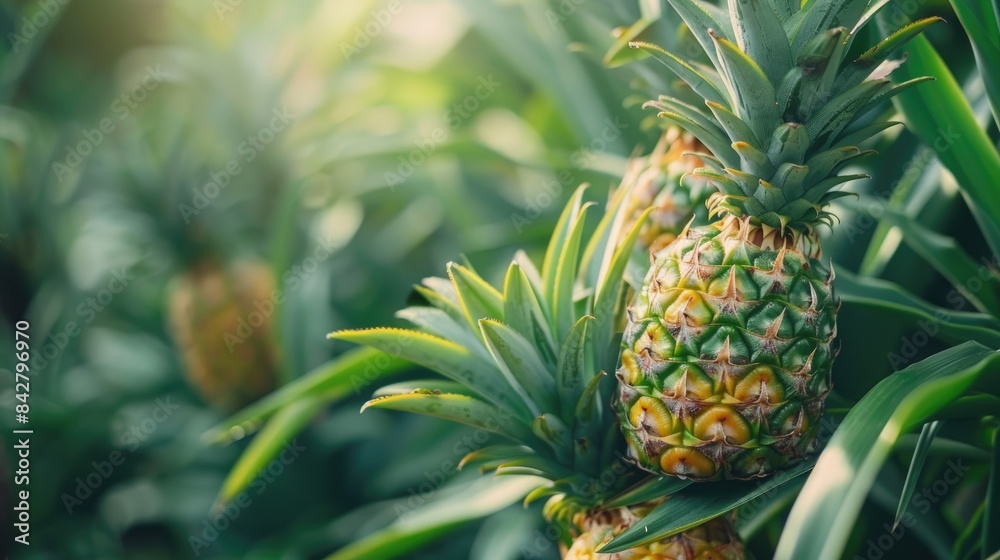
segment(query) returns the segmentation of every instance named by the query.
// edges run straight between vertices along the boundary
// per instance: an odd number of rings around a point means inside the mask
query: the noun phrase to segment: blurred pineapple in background
[[[707,152],[706,148],[690,134],[672,126],[664,132],[653,152],[646,156],[631,159],[619,189],[631,189],[626,204],[628,221],[623,231],[629,231],[646,209],[652,207],[652,212],[640,231],[640,235],[636,243],[637,250],[654,253],[671,243],[689,222],[696,216],[701,218],[701,223],[707,222],[707,199],[711,192],[704,179],[685,176],[704,164],[697,156],[690,154]]]
[[[275,303],[272,296],[276,288],[275,278],[268,266],[261,261],[245,259],[228,265],[215,256],[201,257],[173,279],[168,288],[166,304],[171,335],[181,354],[187,379],[205,401],[224,411],[235,410],[255,400],[275,388],[279,361],[277,348],[272,335],[275,319]]]

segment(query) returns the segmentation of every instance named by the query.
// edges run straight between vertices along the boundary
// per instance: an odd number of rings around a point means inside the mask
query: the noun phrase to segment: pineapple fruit
[[[170,333],[180,351],[188,380],[204,400],[223,411],[234,411],[275,389],[278,355],[271,333],[276,318],[260,305],[272,301],[275,285],[274,277],[266,263],[248,259],[228,267],[210,256],[195,262],[191,267],[174,278],[168,287],[167,308]]]
[[[833,268],[822,260],[817,225],[833,223],[827,204],[845,194],[830,189],[864,175],[840,174],[844,166],[867,153],[857,145],[895,123],[858,122],[867,110],[922,79],[895,85],[886,77],[901,63],[888,57],[938,18],[912,23],[858,56],[848,57],[859,31],[882,6],[864,0],[728,0],[728,10],[689,0],[669,0],[704,48],[713,65],[695,67],[651,45],[634,44],[650,51],[706,100],[700,107],[666,96],[647,104],[660,110],[660,116],[694,134],[709,150],[699,156],[705,166],[691,173],[715,187],[708,204],[714,223],[689,229],[657,254],[630,308],[617,375],[620,387],[614,404],[633,459],[645,470],[698,480],[761,477],[802,459],[813,450],[836,352],[836,316],[839,303],[832,292]]]
[[[596,551],[633,524],[641,520],[661,499],[635,507],[624,507],[597,513],[586,518],[578,524],[585,530],[573,543],[564,556],[564,560],[736,560],[745,558],[745,551],[734,530],[729,516],[720,516],[681,534],[615,554],[601,554]]]
[[[640,231],[636,244],[638,251],[655,252],[670,244],[697,214],[703,214],[710,192],[704,180],[690,180],[684,186],[680,184],[682,177],[702,165],[701,159],[689,154],[707,151],[694,136],[675,127],[670,127],[664,132],[653,152],[646,156],[633,158],[629,162],[620,189],[629,189],[629,195],[626,201],[626,231],[637,222],[648,207],[653,209]],[[699,221],[703,222],[707,216],[699,215]]]
[[[540,271],[522,251],[517,253],[499,290],[487,282],[470,267],[454,263],[448,265],[448,278],[428,278],[416,289],[430,305],[406,309],[397,314],[417,329],[385,328],[334,332],[330,337],[364,344],[408,360],[441,374],[445,378],[401,383],[379,389],[365,407],[424,414],[464,424],[501,436],[513,443],[491,445],[471,453],[461,462],[500,475],[545,477],[549,482],[528,494],[526,503],[546,498],[544,513],[557,529],[569,558],[634,559],[742,559],[742,548],[731,529],[720,530],[718,523],[644,544],[629,551],[603,555],[596,550],[656,504],[627,504],[631,509],[610,506],[643,472],[626,467],[619,457],[625,446],[609,403],[614,392],[614,380],[604,379],[617,363],[615,326],[622,315],[623,275],[648,211],[622,237],[617,230],[625,223],[627,191],[613,198],[611,207],[587,242],[582,232],[589,205],[582,205],[582,188],[575,193],[557,225]]]

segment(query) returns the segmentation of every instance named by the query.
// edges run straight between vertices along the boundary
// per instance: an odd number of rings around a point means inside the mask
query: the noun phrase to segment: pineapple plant
[[[623,312],[624,271],[649,209],[632,224],[620,244],[618,232],[625,225],[627,190],[618,192],[589,242],[584,243],[584,221],[590,206],[583,204],[580,188],[562,215],[539,270],[523,252],[517,252],[500,289],[492,286],[467,265],[450,263],[447,278],[427,278],[416,290],[430,305],[402,310],[398,315],[416,326],[416,330],[384,328],[334,332],[330,337],[371,346],[434,370],[447,378],[394,384],[378,390],[365,407],[424,414],[464,424],[505,437],[510,443],[491,445],[466,455],[461,464],[504,475],[536,475],[549,481],[526,496],[526,504],[546,497],[545,515],[558,529],[568,559],[743,559],[742,546],[725,516],[705,525],[619,554],[600,554],[597,550],[652,509],[660,496],[635,503],[615,499],[637,482],[641,472],[623,465],[619,456],[625,447],[609,404],[614,388],[606,373],[616,364],[616,318]]]
[[[635,224],[648,207],[654,208],[643,225],[636,243],[637,250],[648,252],[656,252],[670,244],[697,214],[700,222],[705,220],[705,209],[709,191],[704,181],[696,180],[682,186],[680,182],[682,177],[702,165],[701,160],[690,154],[704,152],[705,148],[690,134],[676,127],[669,127],[663,134],[653,151],[648,155],[630,159],[619,189],[629,189],[630,194],[625,202],[627,209],[627,227]]]
[[[231,411],[250,403],[275,388],[278,363],[277,349],[272,339],[274,317],[266,312],[266,303],[271,302],[275,287],[275,280],[269,267],[259,260],[249,259],[226,265],[213,256],[202,256],[174,278],[169,285],[166,303],[170,333],[181,354],[188,382],[204,400],[221,410]]]
[[[689,0],[670,0],[711,59],[711,66],[694,66],[650,44],[633,43],[653,53],[705,100],[702,107],[666,95],[648,103],[660,116],[692,133],[708,150],[698,155],[704,165],[690,174],[706,181],[715,191],[707,200],[713,223],[687,229],[657,254],[629,310],[617,376],[620,386],[614,404],[633,459],[647,471],[697,480],[759,478],[803,459],[813,450],[836,353],[838,299],[834,296],[832,263],[823,261],[818,226],[834,222],[828,204],[846,194],[833,188],[866,175],[842,172],[845,166],[870,153],[858,145],[893,124],[862,120],[869,109],[924,79],[895,84],[887,76],[901,64],[889,57],[938,18],[909,24],[858,55],[853,41],[885,2],[769,0],[729,0],[727,10]]]

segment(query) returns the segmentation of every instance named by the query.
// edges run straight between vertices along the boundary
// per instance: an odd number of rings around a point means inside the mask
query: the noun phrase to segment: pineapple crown
[[[380,388],[363,408],[380,408],[423,414],[457,422],[506,437],[516,445],[492,445],[466,455],[460,466],[473,464],[499,475],[533,475],[550,481],[527,496],[526,503],[547,496],[546,514],[570,532],[574,515],[600,504],[623,489],[633,474],[619,458],[622,439],[609,404],[614,385],[605,372],[614,370],[617,354],[616,333],[625,298],[623,276],[646,213],[632,226],[625,225],[626,188],[616,193],[607,212],[588,241],[584,237],[585,218],[591,205],[581,203],[585,187],[578,189],[564,210],[549,243],[540,272],[522,250],[516,253],[500,289],[489,284],[467,264],[449,263],[447,279],[431,277],[415,288],[430,305],[404,309],[397,314],[417,329],[383,328],[334,332],[330,337],[372,346],[440,373],[445,378],[401,383]]]
[[[696,0],[669,0],[705,50],[712,66],[689,62],[652,44],[634,42],[630,45],[650,52],[706,100],[702,108],[666,95],[646,104],[660,110],[660,116],[690,131],[707,147],[711,154],[697,154],[706,164],[692,174],[708,179],[718,190],[709,200],[710,213],[746,216],[768,227],[812,232],[816,223],[831,223],[833,217],[825,208],[831,201],[850,193],[830,191],[836,186],[867,175],[838,173],[850,161],[868,154],[857,145],[899,122],[858,123],[868,110],[928,77],[895,84],[887,76],[903,62],[889,59],[902,46],[941,18],[928,18],[908,24],[858,55],[853,43],[858,34],[888,2],[876,0],[728,0],[728,10]]]

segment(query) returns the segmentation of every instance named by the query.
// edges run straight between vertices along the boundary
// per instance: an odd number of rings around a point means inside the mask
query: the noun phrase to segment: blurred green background
[[[240,0],[0,0],[0,225],[0,368],[13,364],[13,328],[21,318],[31,324],[31,545],[13,550],[12,558],[320,558],[425,502],[420,487],[452,477],[469,433],[433,420],[358,409],[376,386],[359,386],[353,398],[321,414],[224,515],[231,519],[218,531],[215,496],[247,442],[208,446],[201,435],[234,410],[349,349],[323,336],[334,329],[393,324],[413,285],[464,254],[486,278],[497,280],[517,247],[538,254],[572,189],[589,181],[595,201],[605,199],[635,149],[651,150],[661,132],[652,115],[639,107],[670,79],[649,63],[610,69],[602,62],[620,30],[663,4],[659,1],[434,0],[253,2]],[[969,222],[953,183],[909,133],[899,130],[880,144],[890,163],[858,190],[880,192],[904,179],[893,204],[905,205],[928,224]],[[837,208],[847,227],[826,245],[839,263],[897,280],[917,292],[941,292],[939,276],[899,273],[916,257],[895,238],[865,252],[866,243],[887,231],[866,224],[848,200]],[[537,514],[516,507],[429,546],[413,558],[478,558],[485,549],[529,547],[535,558],[557,558]],[[11,543],[11,504],[15,386],[7,372],[0,376],[0,494],[0,537]],[[860,395],[891,369],[879,350],[860,344],[873,326],[861,312],[844,311],[844,364],[876,354],[871,376],[839,385],[846,395]],[[959,26],[935,29],[934,42],[948,44],[960,78],[973,70]],[[968,91],[983,116],[989,115],[982,92]],[[942,11],[945,2],[920,2],[920,12]],[[908,326],[882,324],[880,330],[903,334]]]

